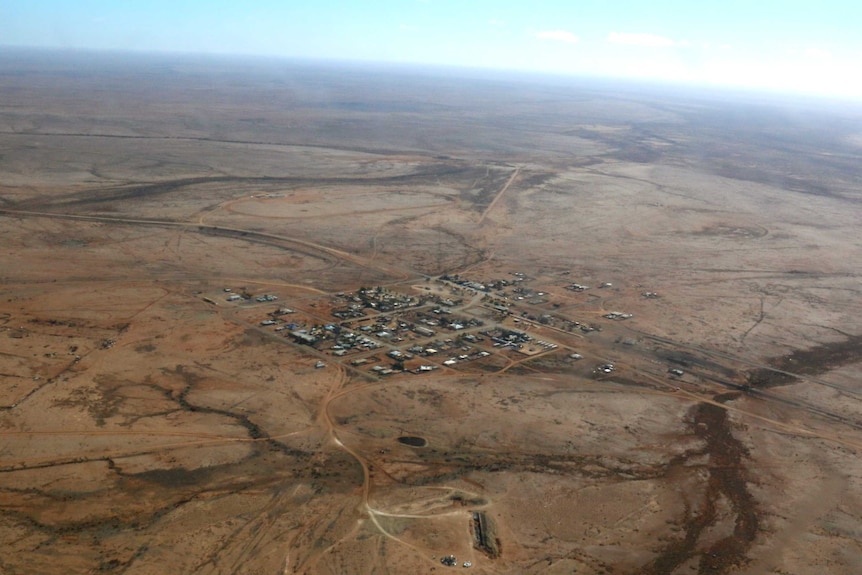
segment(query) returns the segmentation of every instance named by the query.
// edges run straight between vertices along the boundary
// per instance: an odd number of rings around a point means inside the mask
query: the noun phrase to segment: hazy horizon
[[[777,89],[742,86],[729,86],[687,82],[681,80],[592,75],[574,75],[550,72],[521,70],[507,70],[439,64],[311,58],[239,54],[80,49],[64,50],[47,47],[25,47],[0,45],[0,74],[28,72],[37,73],[60,72],[67,74],[71,65],[83,74],[111,71],[113,65],[124,69],[131,61],[139,68],[158,66],[176,66],[165,70],[177,73],[245,73],[269,76],[293,69],[341,70],[377,74],[387,78],[414,77],[430,80],[500,83],[513,86],[529,85],[568,90],[605,92],[609,91],[639,99],[663,98],[668,97],[710,101],[714,100],[766,106],[776,105],[817,109],[823,107],[838,112],[837,106],[855,115],[862,109],[862,100],[839,95],[785,91]],[[200,69],[191,68],[200,64]]]
[[[571,3],[559,1],[506,5],[484,1],[461,4],[445,0],[383,1],[370,5],[332,0],[310,4],[258,2],[253,5],[191,0],[178,4],[159,0],[142,5],[117,4],[101,0],[84,3],[54,0],[34,4],[13,0],[0,7],[0,18],[6,24],[2,41],[4,47],[250,56],[311,60],[399,64],[549,74],[564,76],[631,79],[787,93],[811,94],[862,100],[862,81],[854,72],[862,55],[862,41],[854,28],[862,13],[862,7],[831,0],[814,5],[808,2],[752,3],[739,1],[699,4],[666,0],[648,4],[636,1]]]

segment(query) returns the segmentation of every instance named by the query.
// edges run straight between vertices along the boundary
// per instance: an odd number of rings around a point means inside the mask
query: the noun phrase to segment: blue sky
[[[530,1],[480,0],[281,0],[147,0],[5,0],[0,3],[0,45],[93,49],[246,54],[274,56],[433,64],[573,74],[644,78],[840,95],[862,99],[862,3],[857,0],[637,0],[534,0]]]

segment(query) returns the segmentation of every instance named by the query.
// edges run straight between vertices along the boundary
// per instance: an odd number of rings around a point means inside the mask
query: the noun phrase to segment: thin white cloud
[[[503,20],[497,18],[493,18],[488,21],[489,26],[490,25],[496,27],[502,27],[506,26],[506,22]]]
[[[634,33],[612,32],[608,34],[607,41],[612,43],[650,47],[670,47],[678,44],[672,39],[658,35],[646,33]]]
[[[549,40],[567,43],[576,43],[580,40],[578,36],[569,31],[563,30],[549,30],[545,31],[541,31],[535,34],[535,37],[542,40]]]

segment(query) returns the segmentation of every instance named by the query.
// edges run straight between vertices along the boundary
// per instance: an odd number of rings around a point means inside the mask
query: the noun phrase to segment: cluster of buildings
[[[511,347],[519,349],[524,345],[532,341],[532,337],[523,332],[502,328],[498,328],[493,330],[487,330],[480,333],[490,338],[493,342],[494,347]]]
[[[483,325],[482,321],[476,318],[459,316],[454,314],[447,307],[435,307],[429,312],[417,311],[410,317],[417,323],[412,329],[418,333],[429,336],[434,334],[434,330],[440,328],[452,331],[458,331],[470,328],[479,327]]]
[[[528,287],[526,274],[514,272],[512,278],[500,278],[483,281],[454,274],[438,277],[437,284],[449,284],[449,293],[441,294],[439,289],[421,288],[418,294],[404,293],[381,287],[363,287],[354,292],[334,294],[319,312],[331,314],[337,321],[328,324],[313,312],[304,312],[295,318],[286,318],[295,311],[284,306],[269,312],[260,325],[282,331],[295,341],[332,356],[351,358],[350,365],[381,375],[404,372],[425,373],[492,356],[492,347],[532,356],[558,349],[555,342],[535,338],[523,331],[506,327],[503,323],[524,323],[523,329],[541,325],[561,331],[602,331],[597,325],[584,324],[528,306],[546,304],[548,294]],[[225,287],[229,301],[269,303],[279,300],[274,294],[251,295],[242,288],[240,295]],[[478,317],[471,312],[460,310],[465,292],[482,297],[483,308],[499,314],[480,313]],[[608,320],[625,320],[634,316],[629,313],[611,311],[602,315]],[[591,288],[586,284],[568,283],[564,289],[581,293]],[[523,299],[525,306],[516,316],[511,313]],[[610,365],[602,365],[597,371],[604,374]],[[656,297],[655,292],[643,292],[643,297]],[[606,281],[599,288],[612,287]],[[570,359],[581,359],[575,353]],[[320,302],[308,304],[315,308]]]
[[[447,275],[441,276],[438,281],[445,281],[464,289],[471,290],[475,292],[484,292],[489,295],[495,292],[494,295],[502,299],[509,299],[524,300],[533,296],[542,296],[547,295],[543,292],[536,292],[525,286],[521,285],[527,278],[525,274],[518,272],[513,272],[514,279],[494,279],[487,281],[479,281],[461,276],[457,274]],[[505,291],[511,287],[511,292]]]
[[[550,314],[543,314],[539,316],[535,316],[526,312],[522,312],[520,319],[525,320],[543,325],[547,325],[561,330],[570,332],[579,329],[584,333],[588,333],[596,331],[601,331],[601,327],[597,325],[581,323],[581,322],[558,317]],[[520,320],[516,318],[514,322],[519,324]]]
[[[338,294],[332,310],[332,315],[343,320],[358,318],[366,315],[366,309],[384,313],[415,307],[422,303],[419,298],[401,293],[388,290],[379,286],[371,288],[360,288],[357,292],[348,294]]]
[[[377,349],[381,347],[380,343],[362,333],[357,333],[334,324],[319,325],[319,324],[307,329],[295,330],[290,332],[291,337],[299,343],[317,347],[321,347],[321,342],[329,342],[328,350],[335,356],[342,356],[352,353]]]

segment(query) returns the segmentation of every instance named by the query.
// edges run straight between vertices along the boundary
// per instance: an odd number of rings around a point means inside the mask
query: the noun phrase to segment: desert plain
[[[862,570],[862,233],[862,106],[833,101],[668,86],[401,67],[242,59],[3,50],[0,54],[0,557],[0,573],[234,574],[465,573],[651,575],[713,574],[854,575]]]

